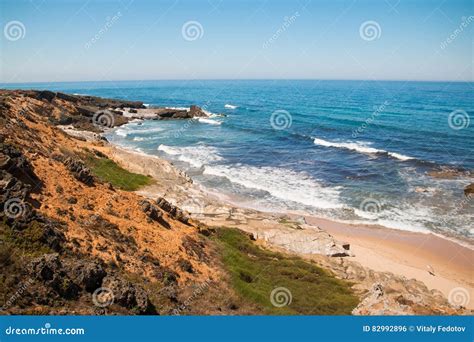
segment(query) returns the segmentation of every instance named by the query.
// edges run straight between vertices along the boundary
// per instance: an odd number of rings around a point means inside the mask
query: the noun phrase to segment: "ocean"
[[[474,181],[466,176],[451,179],[435,178],[428,173],[447,167],[463,171],[474,170],[474,121],[474,83],[288,80],[231,80],[195,81],[143,81],[56,83],[8,85],[8,88],[49,89],[71,93],[143,101],[147,106],[188,107],[194,103],[202,107],[212,115],[205,119],[133,122],[106,133],[107,140],[123,147],[168,159],[191,176],[196,183],[211,191],[220,193],[240,205],[265,211],[300,212],[346,222],[376,224],[397,229],[433,233],[472,242],[474,235],[474,204],[464,196],[463,188]]]

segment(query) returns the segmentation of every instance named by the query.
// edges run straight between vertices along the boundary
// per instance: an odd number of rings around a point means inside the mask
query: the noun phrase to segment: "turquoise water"
[[[473,83],[325,81],[164,81],[34,84],[21,86],[28,88],[45,88],[73,93],[139,100],[151,106],[186,107],[196,103],[211,113],[211,118],[203,120],[134,122],[108,133],[107,138],[114,143],[171,160],[204,187],[227,195],[242,205],[269,211],[301,211],[344,221],[374,223],[400,229],[439,233],[444,235],[472,239],[474,207],[463,195],[463,188],[474,180],[466,178],[447,180],[431,178],[427,173],[443,166],[465,170],[474,170],[474,110]]]

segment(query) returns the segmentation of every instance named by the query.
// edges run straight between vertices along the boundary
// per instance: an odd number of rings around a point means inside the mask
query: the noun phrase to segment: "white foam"
[[[139,127],[141,126],[134,125],[133,126],[129,126],[124,128],[120,128],[116,130],[115,129],[115,134],[119,136],[126,137],[131,134],[148,134],[161,132],[165,129],[160,127],[147,128],[137,129],[131,127]],[[135,140],[135,138],[133,139],[136,141],[142,141],[140,140]]]
[[[232,165],[230,166],[218,165],[216,166],[206,166],[203,173],[209,175],[225,177],[231,181],[249,188],[265,191],[269,193],[273,196],[287,201],[291,201],[319,208],[339,208],[343,206],[338,201],[339,193],[336,189],[321,186],[317,181],[306,174],[285,169],[269,167],[259,167]]]
[[[115,134],[119,136],[126,137],[128,134],[127,130],[120,128],[121,129],[117,129],[115,132]]]
[[[238,108],[238,106],[233,105],[229,104],[225,104],[225,105],[224,107],[228,109],[233,109],[231,110]]]
[[[217,149],[204,145],[200,145],[188,147],[175,147],[159,144],[158,150],[163,152],[169,155],[176,156],[178,160],[185,162],[195,167],[199,168],[205,165],[218,161],[222,160],[222,157],[218,154]]]
[[[140,142],[145,141],[153,140],[155,138],[153,137],[140,137],[136,136],[138,137],[134,137],[133,140],[134,141]]]
[[[387,154],[392,157],[404,161],[409,160],[414,158],[408,156],[393,152],[389,152],[382,149],[378,149],[367,146],[371,143],[365,142],[332,142],[317,138],[314,138],[314,144],[326,147],[342,148],[355,151],[360,153],[367,154],[375,154],[382,153]]]
[[[150,104],[148,104],[144,103],[143,105],[147,108],[149,108]]]
[[[166,109],[179,110],[184,110],[189,111],[190,109],[190,107],[165,107]]]
[[[200,117],[199,119],[198,117],[198,120],[199,122],[213,125],[221,125],[222,123],[222,122]]]

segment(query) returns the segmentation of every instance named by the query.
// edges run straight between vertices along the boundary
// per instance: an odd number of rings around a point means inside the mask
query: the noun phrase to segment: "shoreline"
[[[456,289],[461,288],[465,290],[470,298],[474,298],[474,274],[471,260],[474,260],[474,250],[445,238],[429,233],[412,232],[377,226],[344,223],[309,215],[261,212],[237,206],[224,200],[219,194],[209,192],[193,183],[189,177],[170,162],[159,156],[150,155],[108,143],[104,148],[109,151],[114,159],[124,167],[134,172],[145,172],[159,181],[167,180],[167,186],[157,184],[141,189],[137,193],[150,198],[164,196],[191,212],[193,218],[211,226],[226,226],[235,227],[253,234],[258,240],[262,240],[271,247],[281,248],[304,257],[317,258],[318,254],[304,253],[311,249],[308,240],[281,242],[275,234],[281,233],[285,238],[297,234],[293,231],[286,231],[276,228],[284,216],[296,219],[303,216],[310,227],[319,228],[335,240],[350,244],[352,256],[342,258],[359,264],[363,267],[378,272],[388,272],[406,279],[416,279],[425,284],[430,291],[435,290],[440,291],[446,298],[450,298]],[[195,214],[187,207],[190,203],[198,208]],[[470,300],[465,306],[469,309],[474,309],[474,301]],[[311,235],[306,226],[304,232]]]

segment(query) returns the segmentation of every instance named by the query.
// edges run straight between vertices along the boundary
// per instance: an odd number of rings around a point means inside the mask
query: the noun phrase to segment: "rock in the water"
[[[193,105],[190,108],[189,113],[191,117],[206,117],[208,116],[199,106]]]

